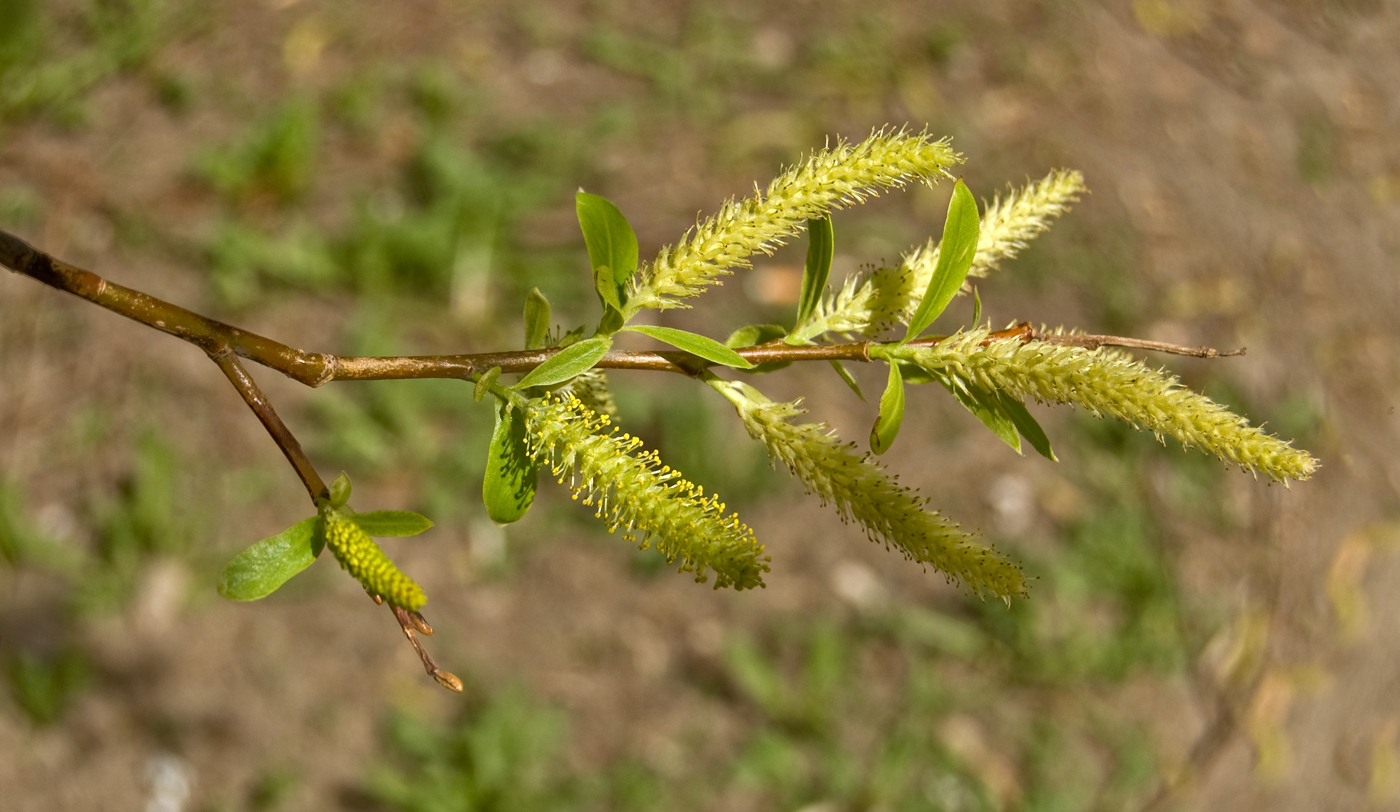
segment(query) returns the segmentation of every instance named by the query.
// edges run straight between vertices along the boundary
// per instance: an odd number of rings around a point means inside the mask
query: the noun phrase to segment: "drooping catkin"
[[[855,454],[852,445],[838,440],[824,424],[789,422],[804,411],[797,402],[773,402],[747,384],[714,380],[709,384],[733,403],[750,435],[764,443],[773,461],[782,463],[826,504],[833,505],[844,521],[857,521],[870,539],[897,547],[911,559],[934,567],[979,595],[991,594],[1007,600],[1027,594],[1026,580],[1019,568],[993,549],[980,544],[951,521],[927,507],[927,499],[899,484],[896,478],[869,457]]]
[[[749,528],[714,495],[706,496],[703,489],[662,463],[655,450],[639,451],[642,444],[636,437],[618,433],[609,416],[593,412],[571,393],[553,393],[526,405],[527,451],[538,464],[546,465],[561,484],[567,481],[575,498],[595,508],[596,517],[602,519],[610,532],[619,532],[644,548],[653,542],[669,563],[679,564],[679,571],[694,573],[698,582],[705,582],[713,572],[715,586],[742,589],[763,586],[762,573],[769,571],[768,560]]]

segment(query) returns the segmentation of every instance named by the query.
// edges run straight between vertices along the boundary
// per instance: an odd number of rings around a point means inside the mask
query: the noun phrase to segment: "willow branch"
[[[318,387],[332,381],[445,378],[465,380],[497,366],[504,373],[525,373],[535,368],[558,352],[558,348],[491,353],[420,356],[355,357],[304,351],[201,315],[133,289],[127,288],[41,252],[16,236],[0,230],[0,265],[198,346],[213,358],[227,351],[277,371],[307,386]],[[1043,333],[1024,323],[989,335],[988,340],[1013,338],[1089,348],[1117,346],[1209,358],[1243,354],[1243,350],[1224,352],[1206,347],[1188,347],[1119,336]],[[881,342],[863,341],[824,345],[787,345],[780,340],[735,350],[739,355],[754,364],[803,361],[870,361],[869,349]],[[606,369],[666,371],[692,376],[709,364],[683,351],[642,352],[614,350],[604,355],[596,366]],[[931,336],[908,343],[913,346],[929,346],[948,337]]]

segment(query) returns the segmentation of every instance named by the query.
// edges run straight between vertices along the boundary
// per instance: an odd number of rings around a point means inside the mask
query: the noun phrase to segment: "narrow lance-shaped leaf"
[[[1052,461],[1059,461],[1054,453],[1049,440],[1043,429],[1035,418],[1029,412],[1023,402],[1004,392],[999,392],[998,396],[1006,413],[1015,425],[1018,431],[1032,446],[1039,454]]]
[[[796,323],[803,324],[812,316],[826,288],[833,258],[834,246],[834,234],[830,215],[817,219],[808,219],[809,246],[805,264]]]
[[[420,534],[433,527],[434,523],[424,515],[409,511],[381,510],[354,514],[350,517],[359,527],[371,536],[382,537],[408,537]]]
[[[888,381],[880,400],[879,414],[870,436],[871,450],[879,456],[889,450],[901,426],[905,402],[903,382],[900,364],[891,363]]]
[[[976,201],[960,178],[955,185],[939,250],[939,258],[929,285],[909,323],[904,341],[908,341],[918,336],[941,314],[960,289],[975,257],[980,225]]]
[[[838,375],[855,394],[863,401],[865,400],[864,396],[858,384],[852,375],[840,361],[834,359],[830,359],[831,365]]]
[[[507,404],[499,403],[496,409],[496,423],[489,447],[487,466],[483,484],[483,498],[489,517],[498,524],[508,524],[519,520],[528,512],[536,492],[538,466],[528,454],[524,419],[518,409],[507,408]]]
[[[525,336],[525,349],[530,350],[538,349],[543,347],[552,318],[551,306],[548,300],[538,288],[532,288],[526,299],[524,310]]]
[[[564,382],[593,367],[607,352],[611,345],[611,339],[606,337],[595,337],[579,341],[566,347],[530,372],[517,385],[518,389],[533,386],[549,386]]]
[[[603,197],[579,191],[576,196],[576,212],[585,241],[599,294],[603,301],[619,310],[625,297],[625,284],[638,267],[638,243],[633,229],[617,207]],[[600,272],[600,268],[607,268],[606,272]]]
[[[709,337],[673,328],[636,325],[623,328],[624,330],[641,333],[709,361],[726,366],[742,369],[749,369],[755,366],[732,349]]]
[[[1005,411],[1000,400],[996,395],[974,387],[965,388],[954,381],[939,379],[959,403],[975,416],[994,434],[1019,454],[1022,453],[1019,433],[1014,422]]]
[[[219,593],[226,598],[241,601],[250,601],[266,597],[314,561],[313,542],[319,517],[314,516],[301,521],[279,534],[253,544],[234,557],[223,569],[218,586]]]

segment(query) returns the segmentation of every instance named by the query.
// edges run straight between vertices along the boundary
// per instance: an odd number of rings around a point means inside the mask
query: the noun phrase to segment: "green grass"
[[[49,3],[38,0],[10,0],[0,5],[0,123],[42,115],[63,124],[80,125],[85,115],[83,107],[86,95],[101,83],[120,73],[142,69],[170,35],[175,18],[166,0],[85,0],[73,3]]]

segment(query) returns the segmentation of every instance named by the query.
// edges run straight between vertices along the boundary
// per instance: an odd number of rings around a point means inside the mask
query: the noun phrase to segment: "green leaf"
[[[975,284],[972,289],[974,304],[974,308],[972,320],[971,324],[975,327],[981,324],[983,308],[979,293]]]
[[[808,219],[809,246],[803,276],[796,324],[803,324],[812,316],[826,288],[833,258],[834,242],[834,235],[830,216],[817,219]]]
[[[1020,435],[1014,422],[1007,413],[1000,398],[996,395],[976,387],[965,388],[953,382],[941,381],[951,394],[998,437],[1019,454],[1023,453],[1021,448]]]
[[[488,370],[480,376],[474,388],[474,400],[478,402],[482,401],[486,394],[502,373],[502,367],[496,366]]]
[[[619,286],[615,283],[612,268],[607,265],[597,265],[593,270],[595,288],[603,303],[615,311],[621,311],[622,305],[619,295]]]
[[[865,400],[862,392],[858,384],[850,373],[840,361],[834,359],[830,359],[830,363],[833,368],[850,389],[863,401]]]
[[[785,337],[789,331],[780,325],[766,324],[754,324],[739,328],[726,339],[725,346],[732,348],[750,347]],[[772,361],[758,364],[743,371],[753,374],[768,373],[791,365],[792,361]]]
[[[320,516],[314,516],[301,521],[279,534],[253,544],[234,557],[223,569],[218,586],[219,593],[226,598],[239,601],[250,601],[266,597],[314,561],[313,542]]]
[[[587,330],[587,325],[579,325],[560,338],[559,346],[564,347],[570,346],[582,340]]]
[[[608,268],[614,284],[615,298],[623,298],[626,283],[638,267],[638,243],[633,229],[617,207],[603,197],[579,191],[576,196],[576,212],[589,254],[591,267],[596,271],[601,265]]]
[[[784,337],[787,333],[787,329],[780,325],[768,324],[754,324],[742,327],[734,331],[724,342],[725,346],[732,348],[750,347]]]
[[[404,537],[418,535],[434,526],[433,522],[425,516],[414,512],[406,511],[381,510],[354,514],[349,518],[370,536],[383,537]]]
[[[942,381],[943,379],[929,372],[923,368],[911,362],[901,361],[896,363],[900,365],[902,372],[902,376],[906,384],[924,384],[936,381]]]
[[[939,250],[939,258],[928,287],[908,326],[905,342],[917,337],[943,312],[961,287],[971,267],[977,248],[980,226],[977,203],[960,178],[955,185]]]
[[[489,448],[486,472],[483,483],[483,498],[489,517],[499,524],[508,524],[519,520],[528,512],[536,493],[538,466],[527,453],[525,421],[519,410],[509,408],[507,403],[499,403],[496,409],[496,422]]]
[[[1025,407],[1024,402],[1013,398],[1002,391],[998,396],[1006,413],[1015,425],[1018,431],[1032,446],[1039,453],[1046,458],[1054,461],[1058,460],[1043,429]]]
[[[623,330],[641,333],[711,362],[741,369],[751,369],[754,365],[730,348],[709,337],[673,328],[637,325],[623,328]]]
[[[516,386],[521,389],[532,386],[548,386],[564,382],[593,367],[606,353],[611,345],[611,338],[595,337],[579,341],[566,347],[526,375]]]
[[[530,350],[543,348],[552,318],[551,305],[542,292],[536,287],[531,290],[526,298],[524,309],[525,335],[525,349]]]
[[[335,507],[342,507],[347,504],[351,494],[351,484],[347,474],[342,471],[329,487],[329,497],[331,505]]]
[[[871,450],[879,456],[889,450],[900,428],[903,417],[905,400],[901,367],[897,364],[890,364],[890,371],[887,385],[880,399],[879,414],[870,436]]]

